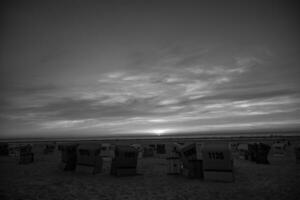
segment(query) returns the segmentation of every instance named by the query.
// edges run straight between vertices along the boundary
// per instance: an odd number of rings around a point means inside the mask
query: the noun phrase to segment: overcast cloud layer
[[[246,130],[277,129],[298,128],[300,124],[300,101],[299,32],[297,14],[299,7],[293,1],[225,1],[168,1],[126,1],[1,1],[1,61],[0,129],[2,138],[29,137],[81,137],[100,136],[173,134],[194,132],[205,133],[216,131],[227,131]]]

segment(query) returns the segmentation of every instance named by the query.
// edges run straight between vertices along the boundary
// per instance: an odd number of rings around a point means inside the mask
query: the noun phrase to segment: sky
[[[126,0],[81,1],[77,0],[27,1],[1,1],[0,66],[0,138],[113,137],[132,135],[140,136],[169,135],[196,133],[225,132],[246,130],[254,133],[258,130],[300,128],[300,72],[298,4],[294,1],[279,0],[275,1],[252,0],[220,1],[212,0],[208,1]]]

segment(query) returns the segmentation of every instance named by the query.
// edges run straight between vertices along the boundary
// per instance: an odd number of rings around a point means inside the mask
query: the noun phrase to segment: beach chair
[[[136,175],[137,162],[138,152],[134,147],[125,145],[119,145],[115,147],[115,156],[113,160],[112,159],[111,172],[112,175],[121,176],[125,176]]]
[[[170,175],[175,175],[180,174],[182,166],[182,164],[180,158],[180,151],[177,144],[173,143],[175,144],[168,144],[166,145],[167,157],[166,159],[168,164],[167,167],[167,174]]]
[[[8,156],[12,157],[16,157],[20,155],[17,155],[19,151],[18,148],[19,147],[15,144],[8,144]]]
[[[33,162],[34,160],[34,155],[31,150],[32,150],[32,149],[31,145],[23,145],[25,146],[20,146],[19,149],[19,164],[28,164]]]
[[[167,174],[170,175],[177,175],[181,173],[182,165],[182,163],[180,159],[179,160],[179,156],[178,158],[172,157],[168,157],[170,158],[166,158],[168,163],[167,168]]]
[[[274,143],[272,146],[271,153],[272,151],[273,156],[280,156],[278,157],[283,156],[285,155],[286,145],[287,147],[286,143]]]
[[[149,147],[144,147],[143,150],[143,157],[153,157],[154,156],[154,152],[153,148]]]
[[[258,148],[256,143],[252,143],[248,144],[248,149],[247,156],[248,160],[253,161],[251,162],[256,162],[257,156],[257,148]]]
[[[248,148],[248,144],[242,143],[243,144],[238,144],[237,149],[239,158],[241,159],[248,160],[248,153],[249,149]]]
[[[202,148],[203,164],[203,169],[204,179],[206,180],[219,181],[226,182],[230,182],[234,181],[233,165],[233,161],[231,153],[230,146],[226,143],[205,143]]]
[[[43,152],[45,155],[53,153],[55,149],[55,145],[53,144],[46,144],[46,146],[44,148]]]
[[[165,144],[157,144],[156,147],[156,155],[160,158],[166,158],[167,154],[166,156],[166,149]]]
[[[138,144],[131,144],[133,145],[129,145],[135,148],[138,152],[138,159],[142,159],[143,157],[143,150],[142,145]]]
[[[101,146],[100,156],[103,157],[108,157],[113,158],[114,156],[113,146],[111,144],[107,143],[102,143]]]
[[[294,149],[296,160],[297,163],[300,163],[300,146],[296,146]]]
[[[61,155],[61,162],[59,166],[62,170],[67,171],[74,171],[76,168],[77,154],[77,150],[78,144],[62,144],[64,145],[60,145]]]
[[[202,146],[202,144],[200,143],[194,143],[182,147],[180,150],[180,159],[182,162],[182,174],[187,177],[192,178],[203,178],[203,159],[201,150]]]
[[[269,145],[262,143],[258,143],[257,146],[257,152],[256,159],[256,163],[261,164],[269,164],[268,157],[269,152],[271,147]]]
[[[77,149],[77,163],[76,170],[78,172],[83,172],[90,173],[94,174],[99,173],[102,171],[102,157],[100,157],[101,145],[85,144],[81,144],[83,145],[79,145]]]
[[[9,150],[8,146],[9,148],[8,143],[1,142],[0,145],[0,155],[3,156],[8,156],[9,154]]]

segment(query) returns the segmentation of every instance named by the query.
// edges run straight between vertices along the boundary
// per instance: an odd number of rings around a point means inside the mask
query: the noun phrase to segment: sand
[[[210,199],[242,199],[246,200],[261,199],[267,200],[286,199],[300,199],[300,164],[296,162],[294,158],[278,158],[274,164],[268,165],[258,164],[235,158],[234,163],[235,182],[231,183],[214,182],[188,178],[180,175],[167,175],[167,160],[153,157],[139,159],[138,166],[138,171],[139,175],[128,177],[116,177],[112,176],[107,173],[93,175],[88,173],[68,172],[61,171],[58,167],[60,157],[58,152],[48,155],[39,155],[34,163],[25,165],[19,165],[14,158],[8,157],[0,157],[0,199],[18,199],[23,200],[30,199],[84,199],[113,199],[117,200],[122,199],[143,199],[186,200],[199,199],[203,200]]]

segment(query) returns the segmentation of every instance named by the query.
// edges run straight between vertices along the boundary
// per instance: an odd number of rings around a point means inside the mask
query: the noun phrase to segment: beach
[[[37,199],[67,199],[113,199],[117,200],[122,199],[158,199],[173,200],[178,199],[182,200],[193,199],[243,199],[247,200],[260,199],[268,199],[272,200],[281,199],[299,199],[300,193],[298,188],[300,184],[300,165],[292,155],[278,158],[269,158],[271,165],[258,164],[245,160],[238,159],[235,155],[234,162],[234,171],[235,181],[230,183],[208,181],[199,179],[193,179],[180,175],[167,175],[167,159],[156,157],[142,158],[138,160],[137,175],[133,176],[117,177],[110,175],[107,171],[99,174],[95,174],[84,172],[69,172],[63,171],[58,167],[60,162],[60,153],[56,150],[54,153],[46,155],[41,154],[35,156],[35,161],[29,164],[23,165],[17,163],[16,158],[4,156],[0,157],[1,166],[0,175],[0,199],[12,199],[16,200]]]

